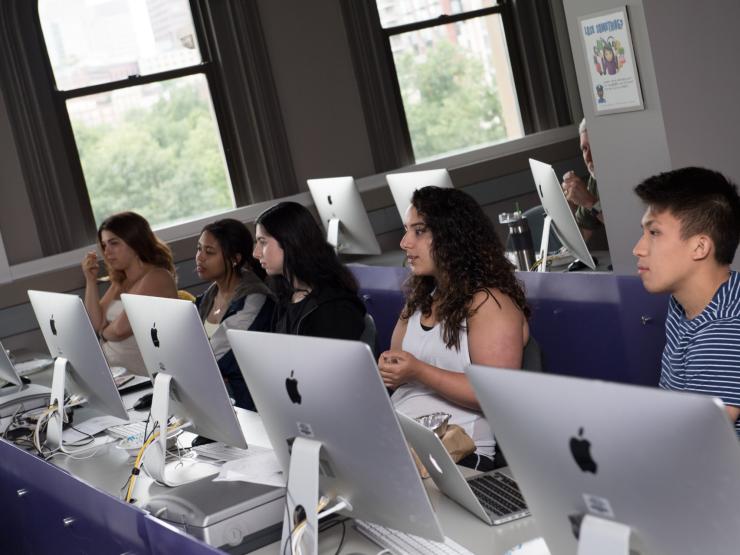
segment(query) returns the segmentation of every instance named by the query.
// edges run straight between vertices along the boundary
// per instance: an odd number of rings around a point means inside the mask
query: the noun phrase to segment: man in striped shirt
[[[662,368],[659,386],[665,389],[692,392],[716,396],[722,400],[736,431],[740,437],[740,300],[740,274],[729,269],[740,240],[740,200],[736,186],[719,173],[702,168],[688,167],[651,177],[636,187],[635,191],[648,207],[641,221],[643,233],[632,252],[638,259],[638,271],[644,286],[650,292],[670,292],[671,296],[666,324],[666,343],[662,358]]]

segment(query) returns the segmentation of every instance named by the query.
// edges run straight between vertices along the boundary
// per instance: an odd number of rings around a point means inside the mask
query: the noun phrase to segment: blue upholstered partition
[[[0,553],[7,554],[83,553],[119,555],[123,553],[150,554],[177,553],[181,555],[214,555],[221,552],[151,517],[139,509],[100,491],[60,469],[0,439],[0,503],[2,518],[0,522]]]
[[[638,277],[598,273],[544,273],[522,272],[517,275],[524,284],[532,313],[530,321],[531,333],[541,345],[547,372],[603,379],[635,384],[656,385],[659,376],[660,356],[664,343],[664,324],[668,300],[667,295],[653,295],[646,292]],[[379,347],[384,350],[388,348],[393,328],[403,303],[401,287],[408,274],[407,269],[360,266],[352,266],[352,270],[357,278],[368,309],[377,323]]]

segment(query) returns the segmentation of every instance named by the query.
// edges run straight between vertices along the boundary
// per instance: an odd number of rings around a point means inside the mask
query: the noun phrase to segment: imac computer
[[[322,223],[327,232],[327,240],[336,250],[338,254],[365,254],[376,255],[382,253],[353,178],[349,177],[338,177],[336,178],[314,179],[307,180],[308,186]]]
[[[187,425],[195,434],[236,447],[245,449],[247,445],[196,307],[191,301],[129,294],[122,294],[121,299],[138,346],[148,371],[155,383],[151,407],[152,420],[160,434],[145,455],[144,467],[150,477],[165,485],[173,486],[192,481],[217,472],[217,467],[190,461],[193,464],[166,463],[168,421],[174,415],[184,420],[180,427]]]
[[[389,186],[397,209],[402,221],[406,211],[411,202],[414,191],[427,186],[433,186],[445,188],[453,188],[453,184],[446,168],[430,170],[396,173],[385,175]]]
[[[665,391],[660,389],[513,370],[504,370],[472,365],[466,370],[486,417],[494,423],[495,435],[552,555],[608,553],[673,554],[736,553],[740,544],[740,506],[740,443],[720,401],[712,397]]]
[[[546,214],[543,230],[539,257],[540,261],[539,271],[546,272],[546,264],[550,231],[552,227],[563,245],[577,258],[591,269],[595,269],[595,263],[588,249],[557,177],[552,166],[530,158],[529,162],[535,185],[536,190]]]
[[[288,489],[281,550],[300,543],[296,531],[300,526],[306,553],[315,554],[318,536],[317,502],[320,496],[335,502],[334,508],[351,517],[369,521],[433,540],[443,540],[443,535],[403,435],[369,347],[363,342],[234,330],[228,330],[227,335],[278,459],[288,477]]]
[[[15,367],[1,343],[0,344],[0,382],[6,382],[0,389],[0,418],[11,416],[18,410],[30,410],[42,407],[48,406],[51,392],[49,388],[36,384],[27,384],[23,383]]]
[[[127,422],[129,418],[81,298],[76,295],[29,290],[28,295],[51,357],[55,358],[49,406],[50,410],[46,442],[49,447],[66,451],[62,441],[62,425],[65,419],[65,392],[70,393],[69,406],[84,403],[92,410],[121,419],[121,423]]]

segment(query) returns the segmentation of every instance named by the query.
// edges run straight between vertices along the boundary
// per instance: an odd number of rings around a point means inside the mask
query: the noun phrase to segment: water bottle
[[[507,258],[521,271],[529,271],[534,264],[535,258],[532,237],[529,227],[525,218],[520,211],[509,213],[501,213],[499,216],[499,222],[508,226],[509,236],[506,253]]]

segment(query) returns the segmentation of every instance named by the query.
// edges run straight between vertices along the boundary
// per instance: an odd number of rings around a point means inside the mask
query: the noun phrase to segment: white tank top
[[[460,425],[473,439],[479,453],[493,457],[494,443],[492,431],[480,412],[462,407],[444,398],[423,384],[413,382],[400,386],[393,394],[391,398],[396,409],[409,416],[416,417],[436,412],[445,412],[451,414],[450,423]],[[445,345],[442,333],[442,326],[438,323],[428,332],[421,327],[421,314],[417,311],[409,318],[405,335],[402,344],[402,350],[410,353],[423,362],[449,371],[462,373],[471,363],[468,346],[467,330],[463,329],[460,333],[460,350],[450,349]]]
[[[144,376],[148,376],[145,365],[134,336],[132,335],[120,341],[102,341],[101,346],[103,351],[110,366],[120,366],[125,368],[130,373]],[[124,308],[121,300],[117,299],[112,301],[108,307],[105,315],[106,319],[109,323],[116,319],[119,315],[123,313]]]

